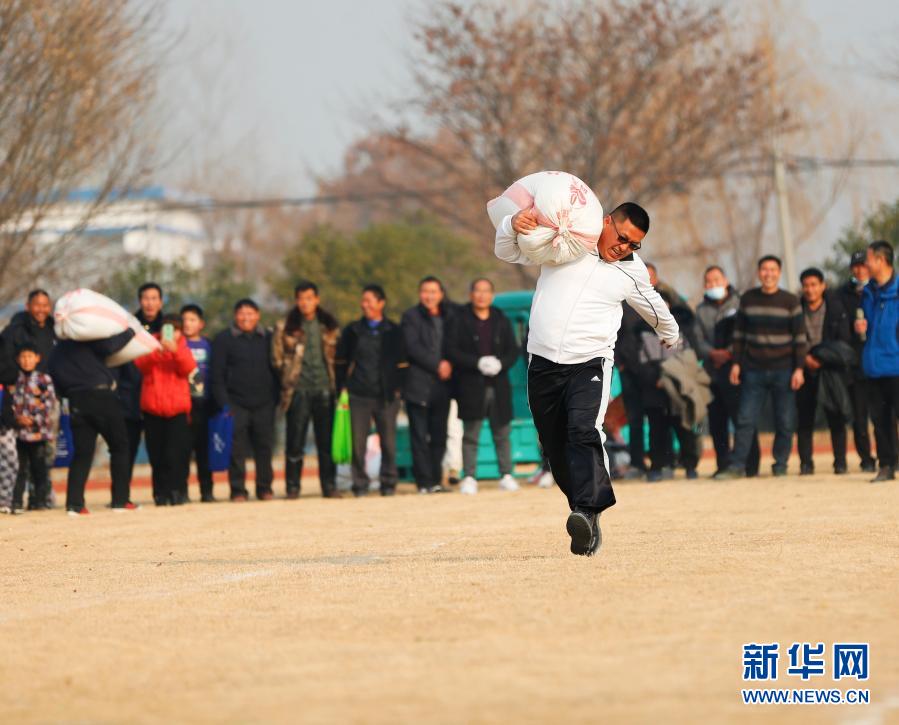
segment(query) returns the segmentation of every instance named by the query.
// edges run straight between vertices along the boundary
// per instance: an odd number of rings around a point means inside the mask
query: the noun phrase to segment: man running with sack
[[[679,329],[663,300],[650,284],[646,267],[636,253],[649,227],[648,213],[636,203],[624,203],[604,218],[595,252],[562,264],[542,264],[532,304],[528,342],[528,398],[537,432],[554,477],[567,498],[571,510],[566,527],[571,539],[571,553],[591,557],[600,547],[601,535],[598,519],[601,512],[615,504],[602,428],[609,397],[615,343],[622,318],[622,301],[626,301],[650,325],[665,344],[672,347],[679,339]],[[498,258],[511,263],[532,264],[518,247],[517,234],[525,234],[537,228],[538,218],[533,208],[505,217],[496,230],[495,253]]]

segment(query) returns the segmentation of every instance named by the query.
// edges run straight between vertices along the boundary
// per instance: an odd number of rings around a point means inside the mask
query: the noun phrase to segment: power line
[[[212,211],[227,209],[250,209],[280,207],[298,207],[320,205],[334,205],[342,203],[361,203],[381,200],[386,201],[434,195],[455,195],[464,190],[460,187],[425,190],[320,195],[303,197],[275,197],[252,199],[210,199],[195,201],[165,201],[153,207],[161,210]]]
[[[256,209],[282,207],[331,206],[343,203],[359,204],[374,201],[386,201],[419,198],[426,196],[452,196],[465,192],[466,188],[461,186],[436,189],[400,190],[380,192],[316,195],[301,197],[272,197],[236,199],[210,199],[191,201],[165,201],[152,208],[170,211],[176,210],[202,212],[209,212],[221,210]],[[787,154],[781,155],[785,173],[807,172],[825,168],[899,168],[899,159],[889,158],[834,158]],[[749,178],[772,175],[773,171],[773,157],[759,157],[748,161],[756,163],[772,164],[764,167],[737,169],[724,173],[728,176]]]
[[[880,168],[899,167],[899,159],[843,158],[827,158],[784,154],[784,159],[787,163],[812,169],[819,168]]]

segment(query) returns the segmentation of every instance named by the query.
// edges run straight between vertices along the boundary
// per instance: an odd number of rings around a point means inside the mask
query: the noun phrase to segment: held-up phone
[[[162,326],[162,339],[166,341],[172,341],[174,338],[174,327],[172,323],[167,323]]]

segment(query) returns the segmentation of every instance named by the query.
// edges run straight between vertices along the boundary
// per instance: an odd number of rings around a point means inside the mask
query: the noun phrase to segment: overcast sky
[[[345,149],[362,131],[362,119],[366,111],[385,112],[389,102],[409,95],[412,88],[406,60],[412,45],[407,18],[427,11],[428,0],[172,0],[167,8],[166,27],[180,41],[170,60],[163,80],[167,145],[177,150],[175,162],[162,173],[162,182],[177,184],[202,158],[230,162],[239,185],[282,195],[308,194],[314,189],[313,175],[338,172]],[[838,87],[847,89],[847,104],[863,109],[881,142],[879,152],[899,156],[896,139],[899,87],[871,79],[869,70],[895,43],[899,22],[896,0],[782,0],[788,8],[798,8],[816,24],[820,54],[826,59],[824,71]],[[895,199],[895,174],[859,176],[853,183],[852,214],[880,199]],[[829,233],[843,224],[831,219]]]
[[[220,125],[210,139],[207,128],[171,128],[172,135],[188,136],[196,148],[211,144],[256,154],[260,179],[272,178],[293,192],[309,190],[308,168],[321,172],[338,169],[342,152],[360,131],[360,109],[383,110],[387,101],[408,95],[411,85],[405,58],[411,46],[407,17],[428,7],[424,0],[173,0],[168,6],[166,25],[182,38],[164,82],[170,101],[183,111],[182,119],[212,113]],[[877,49],[886,50],[899,27],[899,4],[891,0],[811,0],[799,4],[818,26],[821,43],[833,65],[834,77],[842,83],[869,83],[860,72],[846,71],[863,65],[859,58],[875,62]]]

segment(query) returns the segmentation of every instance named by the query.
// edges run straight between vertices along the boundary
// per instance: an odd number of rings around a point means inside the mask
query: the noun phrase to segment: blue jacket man
[[[892,247],[887,241],[875,241],[869,245],[866,255],[866,263],[872,278],[864,289],[861,304],[865,318],[855,322],[856,332],[866,338],[862,358],[864,371],[870,382],[871,417],[874,424],[879,470],[872,482],[893,481],[897,458],[895,435],[893,413],[899,414],[899,283],[894,272]]]

